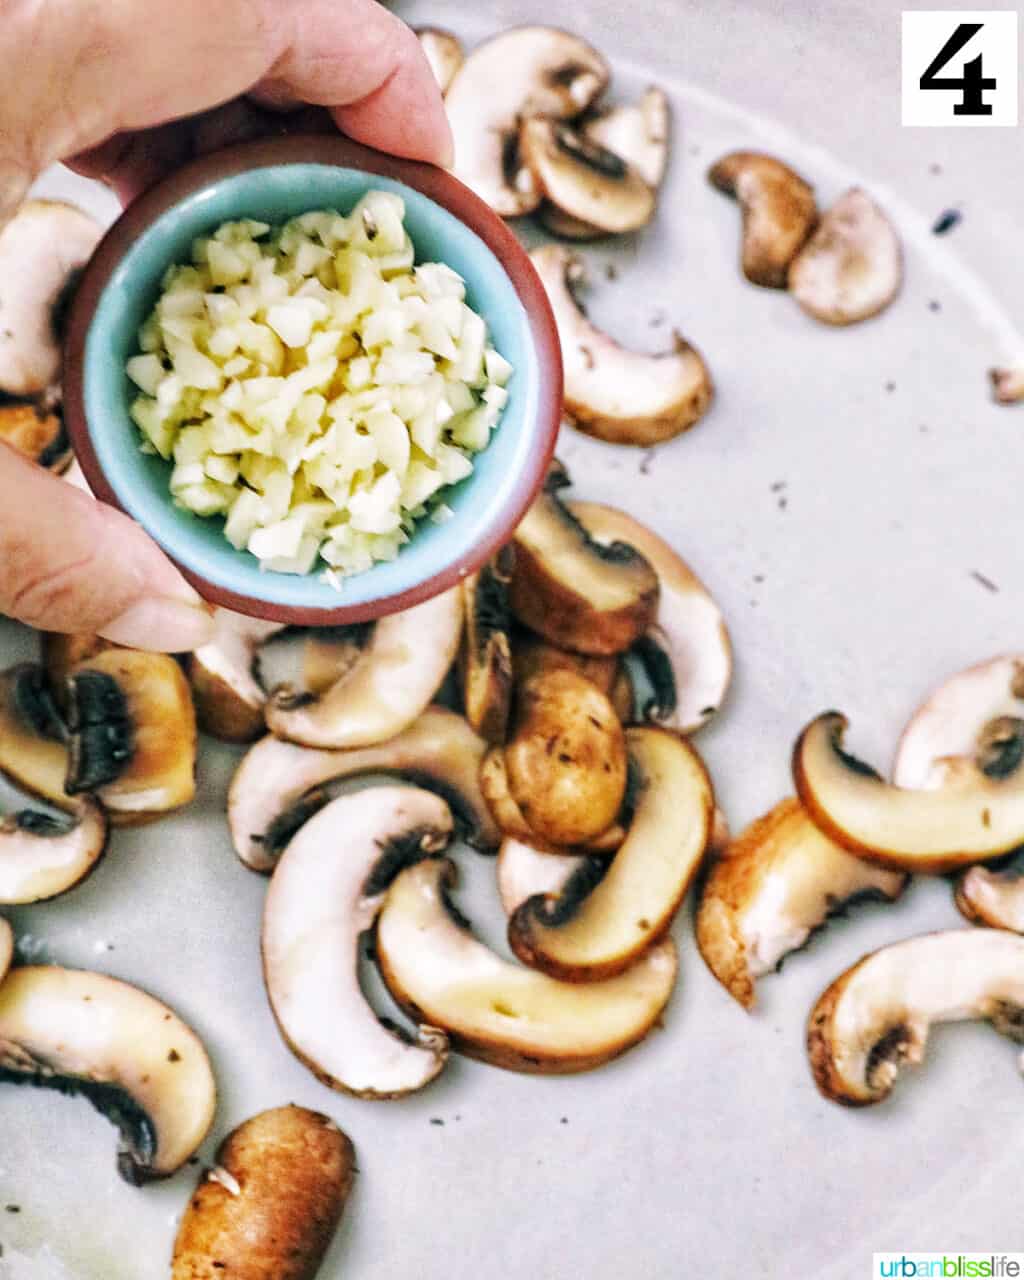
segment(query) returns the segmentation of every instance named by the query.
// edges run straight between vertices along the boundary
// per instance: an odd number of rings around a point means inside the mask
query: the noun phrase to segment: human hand
[[[12,213],[41,169],[59,160],[108,183],[125,202],[190,157],[233,142],[293,127],[337,127],[359,140],[396,154],[446,164],[451,161],[451,138],[439,91],[415,35],[374,0],[182,0],[166,6],[139,0],[0,0],[0,65],[17,69],[0,88],[0,224]],[[199,597],[139,526],[0,446],[0,611],[38,628],[61,631],[92,631],[136,647],[175,651],[194,649],[211,636],[211,617]]]

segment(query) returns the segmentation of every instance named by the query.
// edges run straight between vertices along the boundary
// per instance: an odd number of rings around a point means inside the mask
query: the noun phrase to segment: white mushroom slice
[[[556,853],[551,852],[520,839],[506,837],[501,843],[496,862],[496,871],[498,891],[506,916],[511,916],[522,903],[537,895],[561,895],[574,876],[587,866],[591,859],[585,856]]]
[[[362,648],[362,626],[358,625],[334,629],[312,630],[302,638],[301,677],[305,688],[315,695],[323,694],[351,667],[358,658]]]
[[[416,28],[416,34],[442,94],[447,92],[455,75],[464,63],[464,51],[460,40],[450,31],[434,27]]]
[[[570,983],[595,981],[622,972],[664,935],[677,911],[709,845],[714,811],[714,798],[709,777],[700,757],[681,737],[659,728],[630,728],[626,734],[630,760],[636,779],[636,798],[627,835],[598,884],[582,898],[533,898],[518,908],[508,923],[509,945],[522,961]]]
[[[880,313],[894,300],[902,284],[902,252],[899,237],[885,214],[865,191],[854,188],[842,195],[822,217],[821,222],[789,267],[789,289],[796,301],[811,316],[827,324],[841,326],[857,323]]]
[[[25,810],[0,818],[0,904],[24,904],[52,898],[68,890],[88,875],[106,848],[108,829],[106,817],[101,807],[92,799],[83,799],[73,820],[57,819],[40,811]]]
[[[738,151],[722,157],[708,172],[709,181],[718,189],[736,198],[741,207],[743,221],[741,265],[744,274],[750,282],[763,287],[786,288],[789,267],[817,222],[817,209],[812,187],[795,171],[775,157],[756,152]]]
[[[716,978],[746,1010],[754,1008],[756,979],[777,970],[786,956],[804,946],[812,934],[824,925],[828,917],[865,898],[897,899],[907,882],[907,874],[872,865],[829,840],[807,817],[799,801],[789,797],[748,827],[711,867],[703,886],[696,918],[696,939],[702,956]]]
[[[980,663],[954,675],[933,692],[914,714],[901,735],[893,771],[893,780],[896,786],[911,789],[933,787],[939,780],[935,767],[948,757],[964,757],[973,761],[985,772],[995,776],[1014,771],[1024,755],[1024,654],[1011,653]]]
[[[815,719],[803,732],[794,749],[793,771],[798,793],[811,819],[835,841],[879,864],[915,872],[946,873],[976,861],[991,860],[1024,844],[1024,767],[1017,767],[1004,778],[989,777],[968,760],[949,761],[942,787],[936,790],[905,790],[884,782],[873,769],[846,753],[841,745],[848,720],[834,711]]]
[[[524,120],[520,133],[520,156],[548,201],[569,217],[592,226],[604,233],[624,233],[644,227],[654,214],[655,192],[626,160],[583,137],[564,122],[545,118]]]
[[[0,1081],[34,1084],[82,1094],[117,1125],[121,1134],[117,1165],[123,1179],[136,1184],[172,1174],[193,1154],[210,1129],[217,1096],[207,1052],[194,1032],[167,1006],[138,988],[102,974],[49,966],[15,967],[0,985]]]
[[[259,648],[269,638],[283,629],[283,624],[259,620],[219,607],[215,612],[213,640],[190,654],[188,666],[198,724],[203,731],[220,740],[231,742],[249,742],[260,736],[265,730],[264,715],[266,693],[255,676],[254,666]]]
[[[812,1011],[808,1026],[808,1053],[816,1083],[824,1096],[847,1106],[865,1106],[882,1100],[891,1092],[903,1063],[921,1064],[931,1024],[981,1018],[1012,1039],[1024,1042],[1024,939],[1003,931],[966,929],[922,935],[878,950],[848,969],[822,994]]]
[[[659,88],[650,85],[637,102],[616,106],[589,116],[579,126],[582,136],[624,160],[634,167],[649,186],[655,189],[661,185],[667,165],[671,128],[671,108],[666,94]]]
[[[650,355],[628,350],[590,323],[579,308],[569,286],[570,273],[578,278],[582,269],[578,259],[563,246],[548,245],[534,250],[530,255],[552,305],[562,349],[565,383],[565,414],[581,431],[609,442],[648,446],[673,438],[699,421],[711,403],[713,388],[708,369],[700,353],[677,335],[673,351]]]
[[[1024,850],[1015,855],[1006,866],[996,869],[983,866],[970,867],[958,880],[954,896],[955,904],[962,915],[973,922],[1024,934]]]
[[[562,30],[545,26],[526,26],[510,29],[475,48],[451,81],[445,101],[455,143],[455,174],[503,217],[515,217],[535,210],[542,196],[526,169],[517,166],[515,151],[520,121],[537,115],[565,119],[579,115],[601,94],[609,80],[609,69],[603,58],[586,42]]]
[[[312,747],[341,748],[367,746],[386,741],[408,727],[432,700],[457,655],[462,629],[462,596],[457,586],[423,603],[378,621],[359,658],[322,697],[294,693],[286,687],[275,692],[266,706],[267,727],[278,737]]]
[[[8,921],[0,916],[0,983],[10,968],[14,953],[14,938],[13,931]]]
[[[55,316],[73,273],[88,261],[103,232],[94,218],[67,203],[32,199],[25,202],[0,231],[0,311],[4,320],[0,328],[0,390],[14,396],[32,396],[44,391],[59,379],[61,352]]]
[[[265,901],[262,935],[263,972],[268,998],[283,1038],[296,1056],[326,1085],[366,1098],[394,1098],[422,1088],[438,1075],[447,1061],[447,1038],[433,1027],[420,1026],[415,1044],[386,1028],[367,1003],[358,983],[359,939],[374,923],[391,880],[407,865],[446,848],[452,834],[452,816],[444,801],[430,792],[403,786],[382,786],[337,798],[309,820],[287,846],[275,869]]]
[[[676,949],[670,937],[655,945],[627,972],[603,982],[580,985],[562,983],[535,971],[504,961],[475,939],[447,901],[446,890],[456,871],[450,862],[428,860],[402,872],[391,887],[377,923],[377,963],[392,994],[413,1018],[443,1028],[457,1051],[507,1069],[543,1073],[568,1073],[591,1069],[615,1057],[641,1041],[659,1019],[672,992],[677,971]]]
[[[593,540],[602,546],[619,543],[636,548],[656,570],[660,586],[656,618],[636,647],[653,686],[654,696],[643,709],[645,717],[667,727],[691,734],[707,722],[723,704],[732,676],[732,646],[722,614],[710,593],[682,558],[666,542],[624,512],[600,503],[569,502],[569,511],[579,520]]]
[[[993,390],[993,397],[997,403],[1007,405],[1019,403],[1024,401],[1024,364],[1012,367],[994,368],[989,372]]]
[[[242,862],[255,871],[271,872],[292,834],[330,798],[326,783],[368,773],[393,774],[439,793],[455,811],[469,842],[486,851],[495,849],[500,838],[480,789],[478,774],[487,746],[458,714],[440,707],[430,707],[407,729],[388,742],[370,748],[331,751],[307,749],[268,736],[252,747],[243,759],[231,783],[228,799],[228,820],[234,848]]]

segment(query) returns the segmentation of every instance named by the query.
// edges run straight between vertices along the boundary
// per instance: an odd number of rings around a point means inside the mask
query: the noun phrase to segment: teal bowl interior
[[[98,298],[87,333],[81,372],[81,396],[95,460],[119,506],[139,522],[189,575],[223,593],[285,609],[338,611],[406,595],[492,539],[495,521],[515,500],[525,472],[547,442],[539,439],[541,380],[531,323],[517,289],[494,253],[474,231],[436,202],[403,183],[377,174],[322,163],[283,163],[226,176],[201,187],[157,217],[127,249]],[[407,227],[419,261],[444,261],[465,279],[468,303],[485,318],[493,344],[514,366],[507,405],[486,449],[474,457],[474,473],[442,495],[455,514],[445,524],[422,520],[397,559],[345,579],[341,591],[320,580],[319,569],[304,577],[264,571],[251,553],[234,549],[224,536],[222,517],[202,518],[174,506],[169,490],[171,463],[140,452],[141,437],[127,411],[137,392],[124,371],[127,359],[138,351],[138,329],[156,302],[163,273],[170,263],[189,262],[192,240],[231,219],[245,216],[277,224],[312,209],[331,208],[346,214],[370,188],[395,192],[405,200]]]

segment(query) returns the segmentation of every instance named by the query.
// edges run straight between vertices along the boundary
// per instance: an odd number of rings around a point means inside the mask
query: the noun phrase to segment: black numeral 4
[[[962,90],[961,100],[953,106],[953,113],[957,115],[978,116],[991,115],[994,107],[984,101],[984,90],[997,88],[996,78],[985,77],[983,73],[983,59],[981,54],[964,64],[962,77],[942,77],[937,74],[964,48],[983,27],[983,23],[961,23],[946,42],[921,76],[919,85],[922,90]]]

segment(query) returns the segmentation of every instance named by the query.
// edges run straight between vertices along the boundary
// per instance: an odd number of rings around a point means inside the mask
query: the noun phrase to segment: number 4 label
[[[904,11],[902,15],[902,123],[906,126],[957,127],[1016,126],[1018,122],[1018,19],[1016,11]]]

